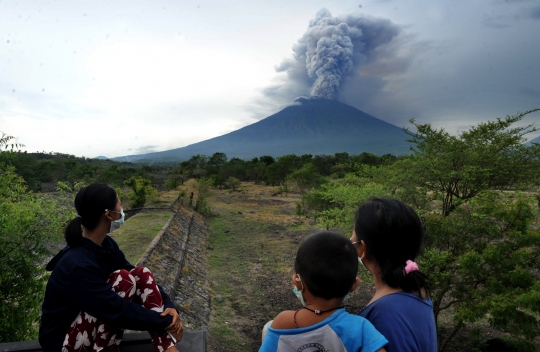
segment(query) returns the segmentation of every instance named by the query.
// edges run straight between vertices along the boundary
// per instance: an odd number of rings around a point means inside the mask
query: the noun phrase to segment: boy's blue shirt
[[[305,328],[285,329],[275,329],[270,327],[267,335],[259,351],[259,352],[316,350],[336,352],[343,351],[358,351],[369,352],[376,351],[384,347],[387,343],[385,337],[376,330],[370,322],[360,316],[349,314],[344,308],[337,311],[324,320],[314,325]]]

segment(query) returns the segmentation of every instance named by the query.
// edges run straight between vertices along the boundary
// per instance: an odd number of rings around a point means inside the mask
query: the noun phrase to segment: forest
[[[444,351],[465,327],[471,340],[484,341],[483,326],[489,326],[504,332],[504,338],[514,351],[536,351],[538,347],[540,308],[540,143],[525,144],[525,136],[538,130],[534,125],[523,125],[523,117],[537,109],[477,124],[455,136],[429,125],[412,122],[413,128],[407,132],[413,145],[411,154],[399,156],[387,155],[337,153],[333,155],[287,155],[279,157],[261,156],[251,160],[231,159],[219,151],[210,156],[198,155],[177,164],[144,165],[83,158],[57,153],[27,153],[6,134],[1,136],[0,173],[0,342],[35,339],[41,299],[46,278],[41,264],[49,255],[50,244],[60,241],[64,222],[73,216],[69,198],[82,185],[98,182],[108,183],[119,189],[127,208],[144,206],[151,194],[161,189],[175,189],[191,178],[208,186],[236,192],[242,182],[252,182],[271,186],[279,193],[297,193],[301,195],[296,207],[297,215],[315,220],[322,228],[348,230],[353,222],[354,212],[358,205],[374,196],[395,197],[414,207],[423,220],[427,235],[423,253],[419,262],[429,279],[430,294],[438,324],[439,351]],[[212,217],[212,210],[203,207],[198,211]],[[15,318],[22,311],[27,312],[21,320]],[[452,318],[441,321],[443,312]]]

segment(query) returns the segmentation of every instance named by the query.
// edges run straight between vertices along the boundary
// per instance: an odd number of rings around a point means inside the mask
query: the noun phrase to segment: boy
[[[293,290],[304,306],[296,311],[284,311],[278,314],[275,319],[267,324],[271,324],[259,352],[288,351],[330,351],[335,352],[344,351],[383,352],[387,341],[366,319],[346,312],[343,303],[359,284],[359,280],[356,276],[358,268],[357,251],[349,239],[338,233],[324,231],[310,235],[301,242],[295,261],[295,273],[292,278],[294,286]]]

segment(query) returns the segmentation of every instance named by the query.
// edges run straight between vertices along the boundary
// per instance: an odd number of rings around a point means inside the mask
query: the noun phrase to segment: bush
[[[73,217],[74,213],[66,207],[59,206],[55,201],[44,198],[37,198],[28,192],[24,180],[15,173],[15,168],[0,163],[0,315],[0,342],[17,341],[23,341],[37,338],[37,329],[40,313],[40,306],[43,296],[47,277],[42,266],[43,262],[50,254],[47,246],[60,241],[65,221]]]

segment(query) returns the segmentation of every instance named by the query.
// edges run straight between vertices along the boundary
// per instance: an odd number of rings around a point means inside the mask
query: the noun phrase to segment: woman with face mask
[[[123,222],[124,215],[121,203],[114,189],[106,184],[93,184],[80,190],[75,198],[75,208],[78,214],[67,226],[65,230],[66,247],[59,252],[46,267],[52,272],[47,284],[42,311],[39,339],[44,351],[64,352],[77,351],[119,351],[124,329],[150,331],[155,351],[176,352],[175,342],[182,338],[183,327],[175,307],[169,297],[156,283],[150,271],[143,267],[135,267],[129,263],[115,241],[107,235],[115,221],[118,226]]]
[[[437,351],[437,338],[435,321],[431,301],[428,296],[426,286],[426,276],[420,272],[419,267],[415,260],[419,254],[424,238],[423,224],[413,209],[399,200],[384,198],[374,198],[359,207],[356,213],[354,228],[351,240],[356,247],[359,261],[374,277],[375,293],[368,305],[358,314],[371,322],[388,340],[387,351],[414,352],[428,352]]]

